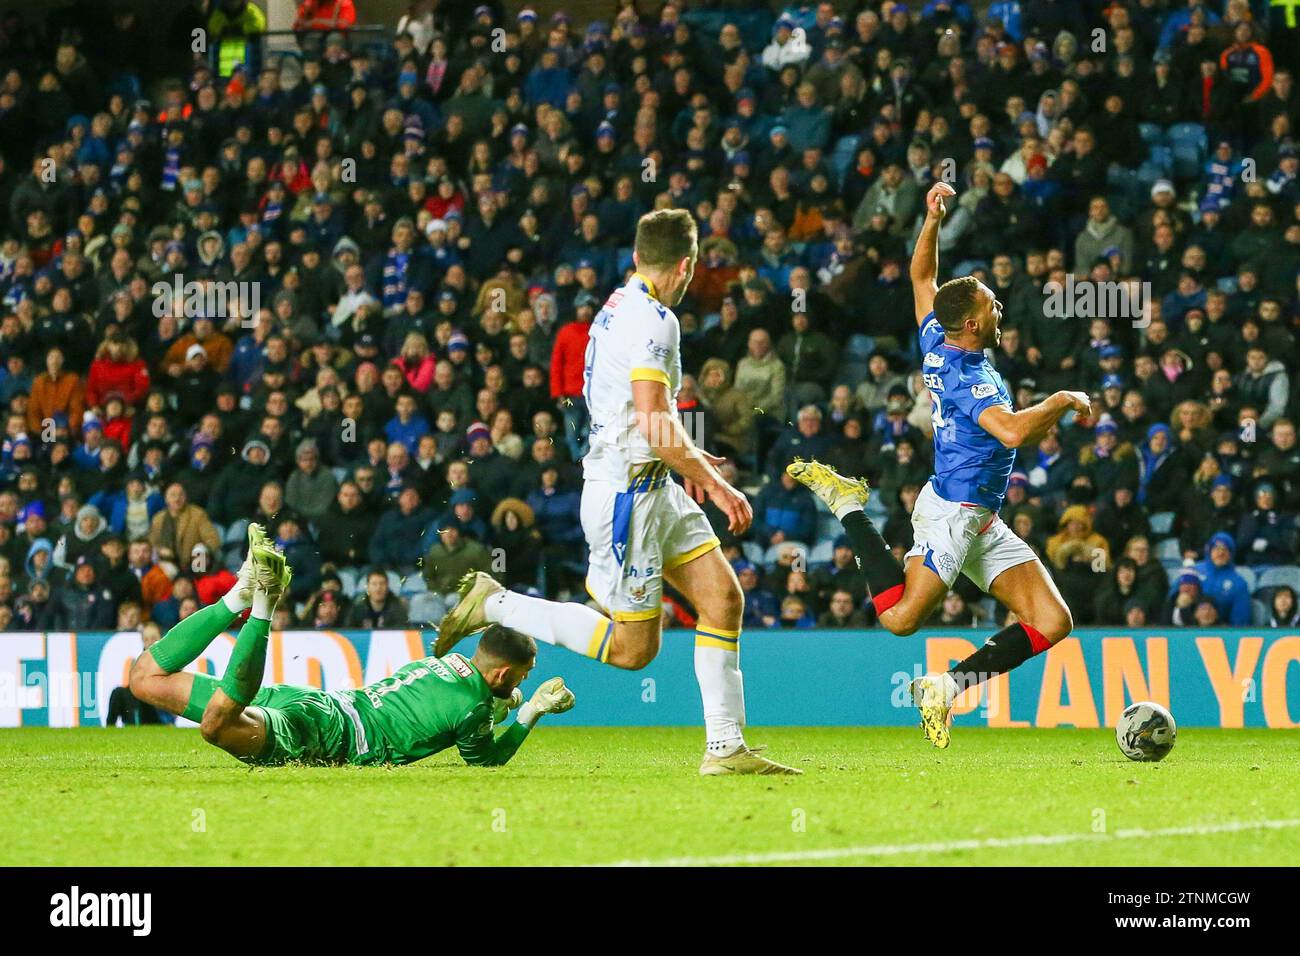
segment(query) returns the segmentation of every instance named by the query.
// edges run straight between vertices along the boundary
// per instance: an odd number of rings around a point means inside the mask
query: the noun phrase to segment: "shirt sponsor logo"
[[[927,367],[941,367],[944,363],[944,359],[938,354],[931,352],[927,352],[923,359],[923,364]]]
[[[454,670],[463,677],[468,678],[473,676],[473,671],[470,665],[461,656],[451,656],[447,658],[447,662],[451,667]]]
[[[660,345],[652,339],[647,342],[647,351],[650,355],[663,360],[667,360],[671,355],[671,350],[670,346]]]
[[[997,394],[997,387],[991,383],[980,383],[973,386],[971,390],[972,396],[976,399],[983,399]]]

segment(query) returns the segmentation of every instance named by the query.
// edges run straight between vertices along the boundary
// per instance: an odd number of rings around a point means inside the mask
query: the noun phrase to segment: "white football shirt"
[[[614,291],[592,322],[585,359],[583,392],[591,418],[589,450],[583,460],[584,478],[630,485],[647,464],[658,460],[638,427],[632,392],[632,381],[657,381],[669,387],[669,408],[676,413],[675,400],[681,383],[680,328],[676,315],[656,298],[652,283],[635,273],[624,286]]]

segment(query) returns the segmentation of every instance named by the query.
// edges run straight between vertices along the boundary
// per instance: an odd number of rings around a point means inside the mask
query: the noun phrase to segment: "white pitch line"
[[[1146,830],[1140,828],[1120,829],[1111,834],[1085,833],[1033,834],[1016,837],[973,839],[925,843],[870,845],[848,847],[717,856],[630,860],[591,865],[614,867],[677,867],[753,865],[831,860],[860,857],[889,857],[912,854],[935,854],[955,851],[1056,845],[1085,842],[1101,843],[1119,840],[1148,839],[1211,835],[1262,830],[1278,830],[1300,826],[1300,819],[1245,821]]]

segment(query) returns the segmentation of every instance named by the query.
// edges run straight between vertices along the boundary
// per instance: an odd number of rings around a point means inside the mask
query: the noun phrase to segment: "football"
[[[1116,740],[1120,750],[1131,760],[1149,762],[1160,761],[1169,754],[1175,744],[1177,731],[1175,720],[1169,710],[1160,704],[1148,701],[1134,703],[1123,711],[1116,725]]]

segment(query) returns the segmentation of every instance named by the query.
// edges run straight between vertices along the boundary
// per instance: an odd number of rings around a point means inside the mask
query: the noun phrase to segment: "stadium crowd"
[[[496,4],[448,11],[417,1],[398,23],[367,32],[364,0],[304,0],[289,44],[269,42],[264,14],[245,0],[184,0],[153,24],[126,3],[79,3],[42,18],[0,15],[0,399],[6,410],[0,480],[0,630],[167,627],[230,587],[249,519],[265,523],[293,564],[292,607],[279,610],[277,626],[372,628],[437,622],[465,570],[491,570],[513,587],[581,600],[585,553],[578,513],[586,427],[582,380],[588,325],[626,273],[638,215],[666,205],[693,210],[700,230],[700,266],[681,307],[684,418],[754,500],[755,524],[742,541],[714,522],[747,594],[747,627],[861,627],[866,585],[835,519],[782,471],[793,456],[816,457],[873,483],[872,507],[900,555],[911,543],[910,511],[929,472],[935,414],[919,362],[907,263],[926,188],[939,177],[958,188],[940,237],[944,275],[976,273],[1006,309],[996,363],[1021,405],[1061,387],[1092,392],[1095,415],[1069,418],[1037,447],[1021,449],[1002,518],[1044,556],[1080,625],[1297,624],[1298,389],[1292,388],[1300,317],[1300,28],[1284,5],[1236,0],[827,2],[776,10],[670,2],[652,14],[624,0],[590,24]],[[960,584],[932,623],[970,626],[997,612]],[[194,54],[191,31],[205,29],[210,49]],[[687,624],[691,609],[669,603],[664,612]]]

